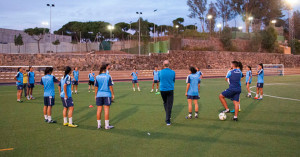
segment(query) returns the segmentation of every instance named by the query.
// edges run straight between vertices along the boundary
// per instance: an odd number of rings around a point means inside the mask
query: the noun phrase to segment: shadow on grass
[[[111,120],[111,123],[116,124],[117,124],[123,120],[124,120],[133,115],[138,111],[139,107],[135,106],[136,107],[132,107],[123,111],[116,115],[114,119]]]
[[[117,134],[125,136],[129,136],[137,138],[154,140],[158,139],[175,140],[179,140],[189,142],[193,141],[207,143],[214,143],[217,141],[224,144],[228,144],[229,143],[239,145],[252,146],[256,146],[257,144],[252,143],[244,141],[237,141],[228,139],[226,140],[221,140],[217,138],[204,136],[192,136],[180,134],[173,133],[167,132],[168,133],[162,132],[151,132],[151,136],[148,135],[147,132],[134,129],[114,129],[110,131],[113,134]]]

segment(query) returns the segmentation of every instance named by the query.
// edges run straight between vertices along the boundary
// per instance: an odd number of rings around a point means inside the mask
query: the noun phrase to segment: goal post
[[[282,64],[263,64],[264,69],[264,73],[265,75],[278,76],[284,76],[284,65]]]

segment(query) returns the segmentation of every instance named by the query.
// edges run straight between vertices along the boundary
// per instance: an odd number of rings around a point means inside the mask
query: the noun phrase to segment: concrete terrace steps
[[[227,73],[228,69],[202,69],[203,75],[204,73],[204,78],[219,77],[225,77],[226,73]],[[114,81],[128,81],[132,80],[130,75],[132,71],[110,71],[110,75],[111,75]],[[15,79],[14,81],[13,79],[16,74],[16,72],[0,72],[0,83],[15,83]],[[138,70],[139,76],[137,77],[141,80],[149,80],[153,79],[153,70]],[[300,68],[285,68],[284,72],[286,76],[287,75],[300,75]],[[175,70],[176,74],[176,78],[181,79],[185,79],[189,73],[188,69],[186,70]],[[80,73],[79,78],[80,82],[86,82],[88,81],[88,77],[89,71],[80,71]],[[59,79],[64,76],[64,72],[62,71],[56,71],[52,74],[55,76]],[[42,76],[44,76],[44,74],[45,73],[36,71],[35,73],[36,75],[36,82],[39,82]],[[92,71],[98,76],[99,72],[100,71]],[[268,73],[267,71],[265,75],[272,75],[272,72]],[[253,70],[253,74],[255,75],[255,70]],[[244,69],[243,73],[245,74],[246,72]]]

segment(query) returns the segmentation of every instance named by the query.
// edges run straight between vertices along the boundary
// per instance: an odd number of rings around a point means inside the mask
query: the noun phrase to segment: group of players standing
[[[68,65],[65,69],[64,75],[60,81],[54,76],[52,75],[53,71],[53,67],[46,67],[44,75],[41,79],[41,84],[44,88],[44,110],[43,108],[45,122],[50,123],[56,123],[56,121],[52,120],[51,115],[52,108],[55,103],[55,94],[54,83],[59,82],[58,88],[60,92],[60,95],[63,106],[63,126],[78,127],[78,125],[74,124],[72,117],[73,117],[74,105],[72,97],[73,90],[75,89],[75,94],[78,94],[79,72],[76,66],[73,71]],[[109,74],[110,64],[103,64],[100,69],[99,75],[95,76],[91,69],[91,71],[88,76],[89,78],[89,93],[91,88],[95,89],[95,99],[97,107],[97,128],[101,129],[101,114],[104,107],[105,115],[105,129],[111,129],[115,127],[109,124],[109,112],[110,106],[114,99],[113,81]],[[220,101],[225,109],[222,113],[228,113],[230,112],[225,98],[231,99],[235,107],[231,112],[235,113],[233,120],[238,122],[238,112],[241,111],[240,106],[241,80],[244,76],[242,72],[243,66],[241,62],[233,61],[231,64],[231,68],[228,72],[225,79],[229,84],[229,88],[222,92],[219,96]],[[199,110],[198,103],[201,79],[203,78],[203,73],[198,68],[190,67],[189,69],[190,73],[187,77],[186,81],[187,85],[185,95],[187,96],[188,106],[188,113],[187,119],[192,119],[192,102],[195,106],[195,118],[198,118],[198,114]],[[258,78],[257,85],[257,92],[254,99],[262,100],[263,96],[264,73],[263,68],[263,64],[259,64],[257,74]],[[18,72],[15,78],[17,85],[18,92],[17,93],[17,102],[22,102],[21,97],[23,86],[23,69],[18,67]],[[31,92],[30,98],[33,98],[32,93],[35,81],[35,75],[33,67],[29,67],[28,78],[29,76],[28,87]],[[159,89],[159,73],[157,65],[153,73],[153,82],[151,92],[153,92],[156,83],[156,94],[160,94]],[[252,70],[250,66],[247,66],[246,79],[246,85],[249,99],[251,96],[250,85],[252,82]],[[138,73],[135,68],[131,74],[133,87],[133,91],[135,91],[135,83],[137,86],[139,92],[140,90],[138,82]],[[73,76],[73,81],[71,78],[71,73]]]

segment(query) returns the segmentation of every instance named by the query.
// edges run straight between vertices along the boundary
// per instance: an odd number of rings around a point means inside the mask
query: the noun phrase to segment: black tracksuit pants
[[[172,90],[170,91],[161,91],[161,95],[162,97],[165,110],[166,114],[166,123],[170,123],[170,120],[172,111],[174,96],[174,91]]]

